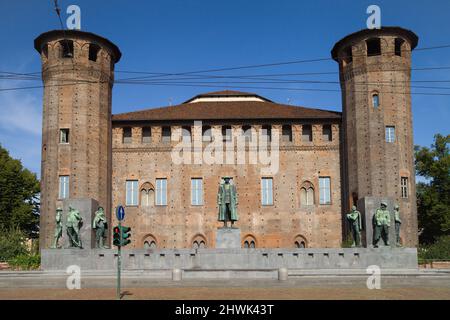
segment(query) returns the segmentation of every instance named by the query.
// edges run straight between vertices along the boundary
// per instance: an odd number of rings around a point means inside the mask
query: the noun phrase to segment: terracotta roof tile
[[[159,121],[182,120],[191,120],[246,119],[341,119],[341,113],[339,112],[308,108],[303,107],[279,104],[270,102],[250,101],[223,101],[219,102],[203,101],[205,102],[188,103],[172,106],[149,109],[139,111],[117,114],[112,116],[112,121],[131,121],[154,120]]]

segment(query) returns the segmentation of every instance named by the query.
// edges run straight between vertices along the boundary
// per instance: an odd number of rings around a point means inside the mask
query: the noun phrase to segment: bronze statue
[[[231,220],[231,227],[233,227],[235,221],[239,220],[238,219],[237,207],[238,201],[237,193],[235,185],[230,184],[230,177],[224,177],[224,183],[220,184],[217,196],[217,202],[219,209],[218,221],[224,221],[224,227],[227,228],[227,222]]]
[[[81,249],[82,248],[82,244],[80,234],[80,229],[82,225],[82,218],[80,215],[79,211],[69,206],[69,211],[66,224],[66,229],[69,239],[69,248],[77,247]]]
[[[92,227],[95,231],[96,237],[96,248],[102,248],[100,249],[108,248],[104,246],[104,241],[106,238],[107,223],[103,207],[99,207],[97,211],[95,213],[95,218],[94,218]]]
[[[62,237],[63,226],[62,225],[62,211],[63,211],[59,206],[56,210],[56,215],[55,219],[56,227],[55,225],[54,240],[53,245],[50,247],[55,249],[57,248],[61,248],[58,243],[60,238]]]
[[[394,218],[395,226],[396,240],[396,244],[397,246],[401,246],[400,239],[400,231],[401,223],[402,223],[400,218],[399,207],[400,206],[396,205],[394,207]]]
[[[352,210],[351,212],[347,214],[347,219],[350,223],[353,240],[352,247],[361,247],[361,233],[362,225],[361,216],[360,212],[356,210],[356,206],[352,206]]]
[[[387,203],[384,201],[382,201],[379,209],[377,209],[373,217],[373,229],[374,227],[373,244],[376,249],[381,236],[385,245],[389,247],[389,229],[391,220],[389,211],[387,209]]]

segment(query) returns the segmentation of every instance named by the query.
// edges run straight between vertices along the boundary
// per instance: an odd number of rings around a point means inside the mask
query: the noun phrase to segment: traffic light
[[[131,243],[130,236],[131,238],[131,229],[130,227],[122,226],[115,226],[113,229],[113,245],[118,246],[125,246],[130,243]]]
[[[117,226],[116,225],[113,229],[113,245],[117,246],[121,246],[120,235],[120,228]]]
[[[126,246],[127,244],[131,243],[131,240],[129,239],[131,236],[131,228],[129,227],[122,226],[122,246]]]

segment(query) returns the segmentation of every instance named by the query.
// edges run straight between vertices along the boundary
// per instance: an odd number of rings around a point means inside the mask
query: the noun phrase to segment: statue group
[[[83,225],[83,220],[78,209],[69,206],[69,209],[65,226],[69,244],[68,248],[83,248],[80,231]],[[108,248],[103,244],[107,236],[107,222],[103,207],[99,207],[95,213],[95,217],[92,224],[93,231],[95,229],[96,243],[96,248]],[[62,247],[59,242],[63,234],[62,209],[58,207],[56,210],[54,239],[52,247],[54,249]]]
[[[378,248],[378,244],[381,238],[385,246],[390,246],[389,237],[389,229],[391,225],[391,216],[389,210],[387,210],[387,204],[385,201],[381,201],[380,208],[377,209],[372,218],[373,234],[373,239],[372,243],[374,248]],[[354,205],[351,212],[347,214],[347,219],[350,225],[353,240],[352,247],[361,247],[361,237],[362,223],[361,214]],[[400,232],[401,222],[399,210],[399,205],[394,205],[394,217],[396,241],[396,246],[401,246],[400,239]]]

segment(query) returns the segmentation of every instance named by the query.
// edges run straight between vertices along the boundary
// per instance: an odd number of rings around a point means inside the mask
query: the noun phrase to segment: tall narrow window
[[[167,205],[167,180],[166,178],[162,178],[160,179],[156,179],[156,205],[161,205],[159,206]]]
[[[379,95],[376,93],[372,95],[372,104],[373,108],[378,108],[379,106]]]
[[[203,192],[202,179],[200,178],[192,178],[191,181],[191,204],[194,205],[198,206],[199,205],[203,205]]]
[[[262,132],[261,133],[263,137],[264,141],[268,141],[269,143],[271,140],[271,126],[269,125],[263,125],[261,129]]]
[[[203,126],[202,129],[202,141],[204,142],[208,142],[212,141],[212,131],[210,126]]]
[[[287,142],[292,142],[292,126],[290,125],[283,125],[282,128],[282,141]]]
[[[323,125],[322,130],[322,134],[324,142],[325,141],[332,141],[332,129],[331,125]]]
[[[262,178],[261,181],[261,197],[262,205],[265,206],[269,205],[273,205],[273,178]]]
[[[62,40],[58,43],[60,43],[61,49],[61,57],[64,58],[73,58],[74,49],[73,42],[72,40]]]
[[[60,143],[69,143],[69,129],[60,129]]]
[[[404,42],[404,40],[399,38],[396,38],[395,41],[395,55],[398,56],[402,56],[402,46]]]
[[[151,143],[152,137],[151,127],[144,127],[142,130],[142,142],[145,143]]]
[[[223,141],[231,141],[232,139],[232,131],[231,126],[222,126],[222,133]]]
[[[386,126],[385,137],[386,135],[386,142],[391,143],[395,142],[395,126]]]
[[[161,138],[162,142],[166,143],[170,143],[171,141],[171,127],[167,126],[163,126],[162,129],[162,136]]]
[[[186,142],[190,142],[191,140],[191,127],[189,126],[183,126],[182,129],[182,141]]]
[[[126,205],[129,206],[137,206],[138,204],[138,181],[136,180],[126,180]]]
[[[100,49],[100,47],[98,45],[94,44],[91,43],[89,46],[89,60],[94,61],[94,62],[97,61],[98,53]]]
[[[409,184],[408,177],[401,177],[401,194],[402,198],[408,198],[409,191],[408,188],[409,188]]]
[[[69,197],[69,176],[59,176],[59,199],[65,199]]]
[[[373,38],[366,41],[367,49],[367,54],[368,56],[372,56],[381,55],[381,42],[380,38]]]
[[[310,125],[303,125],[302,128],[302,141],[308,142],[312,141],[312,126]]]
[[[244,137],[246,142],[248,142],[252,141],[252,133],[251,126],[250,126],[247,125],[242,127],[242,133]]]
[[[123,130],[123,143],[126,144],[131,143],[132,141],[132,132],[131,127],[124,127]]]
[[[319,198],[320,204],[331,204],[331,196],[330,181],[330,177],[319,177],[319,186],[320,200]]]

